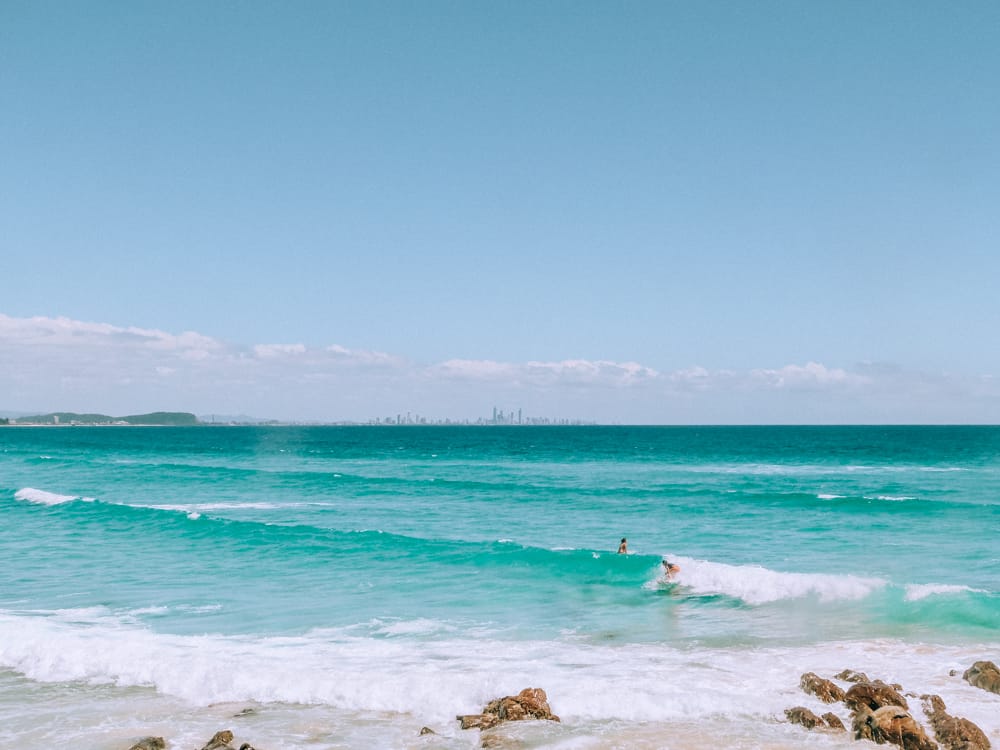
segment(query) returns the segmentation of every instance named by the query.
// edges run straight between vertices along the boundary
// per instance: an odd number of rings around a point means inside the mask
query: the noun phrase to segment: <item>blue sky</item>
[[[246,3],[32,3],[0,3],[0,275],[0,409],[135,412],[164,408],[300,419],[360,419],[403,411],[455,418],[487,415],[495,404],[541,414],[623,422],[1000,422],[1000,95],[1000,7],[995,3],[850,2]]]

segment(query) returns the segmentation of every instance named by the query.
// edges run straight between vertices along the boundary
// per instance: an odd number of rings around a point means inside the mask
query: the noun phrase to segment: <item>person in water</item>
[[[673,580],[680,571],[680,566],[663,559],[662,564],[664,569],[664,573],[667,580]]]
[[[627,539],[623,537],[618,548],[617,553],[620,554],[627,554]]]

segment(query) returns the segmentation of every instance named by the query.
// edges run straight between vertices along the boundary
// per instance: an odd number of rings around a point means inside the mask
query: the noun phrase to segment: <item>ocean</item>
[[[66,427],[0,427],[0,747],[31,750],[63,746],[97,750],[125,750],[140,736],[164,735],[170,748],[198,749],[220,728],[261,750],[356,748],[476,748],[483,741],[477,730],[461,730],[455,716],[479,712],[490,699],[542,687],[561,722],[512,722],[492,731],[503,748],[835,748],[855,745],[848,735],[806,731],[783,717],[789,706],[831,710],[797,687],[804,671],[829,678],[847,667],[901,685],[907,692],[941,694],[952,713],[970,718],[1000,745],[1000,696],[969,686],[960,676],[975,660],[1000,658],[1000,427],[375,427]],[[676,581],[663,580],[664,557],[681,566]],[[629,555],[615,554],[621,537],[627,537]]]

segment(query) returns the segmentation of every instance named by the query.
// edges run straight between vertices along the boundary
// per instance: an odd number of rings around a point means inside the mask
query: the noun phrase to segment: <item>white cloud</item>
[[[92,348],[146,349],[158,351],[205,355],[223,348],[222,344],[213,338],[192,332],[173,334],[158,330],[133,327],[119,327],[108,324],[77,321],[63,317],[51,318],[44,317],[16,318],[0,314],[0,342],[16,342],[23,345],[79,349]]]
[[[300,343],[298,344],[258,344],[253,347],[254,354],[260,358],[267,358],[303,354],[306,352],[306,346]]]
[[[778,369],[755,369],[750,372],[750,379],[771,388],[780,389],[784,388],[799,389],[822,388],[865,385],[872,381],[868,377],[848,372],[839,368],[829,368],[816,362],[809,362],[804,365],[787,365]]]
[[[392,367],[402,366],[405,362],[402,358],[390,355],[382,352],[365,350],[352,350],[335,344],[326,347],[325,351],[337,361],[342,363],[346,362],[364,365],[376,365]]]
[[[568,360],[548,362],[530,361],[522,364],[482,360],[452,359],[427,369],[430,376],[459,380],[500,381],[523,386],[592,386],[599,387],[628,386],[655,380],[658,376],[657,371],[634,362],[620,363],[602,360]]]

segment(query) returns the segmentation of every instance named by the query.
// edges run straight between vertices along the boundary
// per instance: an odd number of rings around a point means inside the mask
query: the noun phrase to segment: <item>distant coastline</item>
[[[49,427],[92,426],[102,427],[113,426],[354,426],[383,426],[387,427],[426,426],[586,426],[598,423],[578,419],[523,416],[519,410],[516,415],[494,409],[492,417],[484,417],[473,419],[434,419],[410,414],[359,421],[292,421],[263,419],[247,416],[197,415],[187,412],[155,412],[144,414],[121,416],[113,416],[95,413],[55,412],[31,415],[7,413],[8,417],[0,417],[0,426],[45,426]]]
[[[183,412],[157,412],[117,417],[102,414],[63,412],[51,412],[53,413],[14,417],[0,418],[0,425],[5,426],[192,426],[202,424],[194,414]]]

